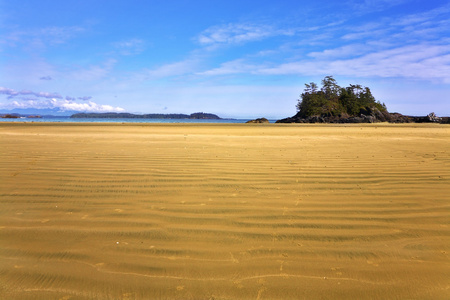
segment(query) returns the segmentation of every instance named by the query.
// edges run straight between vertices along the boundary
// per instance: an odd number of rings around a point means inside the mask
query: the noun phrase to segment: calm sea
[[[0,118],[0,122],[61,122],[84,123],[148,123],[244,123],[251,119],[222,119],[218,120],[202,119],[152,119],[116,118],[81,118],[59,117],[44,117],[40,118],[20,118],[14,119],[4,118]],[[274,123],[277,120],[270,120],[269,119],[270,123]]]

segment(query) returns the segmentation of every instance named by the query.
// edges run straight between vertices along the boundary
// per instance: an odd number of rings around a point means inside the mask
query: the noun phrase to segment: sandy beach
[[[431,124],[310,125],[186,124],[0,123],[0,299],[450,299],[450,126]]]

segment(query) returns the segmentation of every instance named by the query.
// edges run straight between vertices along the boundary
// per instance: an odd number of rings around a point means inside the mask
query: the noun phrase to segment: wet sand
[[[90,124],[0,123],[0,298],[5,299],[450,299],[450,125],[345,125],[151,124]]]

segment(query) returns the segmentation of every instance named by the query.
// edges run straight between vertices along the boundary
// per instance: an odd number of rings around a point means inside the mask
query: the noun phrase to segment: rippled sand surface
[[[0,123],[0,294],[2,299],[450,299],[450,127],[443,125],[282,125],[90,124],[20,124]]]

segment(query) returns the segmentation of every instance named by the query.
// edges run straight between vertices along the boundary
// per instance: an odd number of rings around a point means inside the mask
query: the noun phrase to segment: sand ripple
[[[384,299],[450,299],[450,150],[450,127],[442,125],[392,125],[348,126],[288,125],[250,126],[239,124],[216,125],[146,124],[15,124],[1,123],[0,128],[0,294],[6,299]]]

